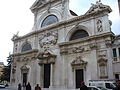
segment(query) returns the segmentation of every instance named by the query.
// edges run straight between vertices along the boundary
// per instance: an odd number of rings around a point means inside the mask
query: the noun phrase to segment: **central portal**
[[[23,73],[23,85],[26,86],[27,82],[27,73]]]
[[[83,69],[78,69],[75,71],[76,77],[76,88],[80,88],[80,82],[85,80],[84,79]]]
[[[44,64],[44,88],[49,88],[50,84],[50,64]]]

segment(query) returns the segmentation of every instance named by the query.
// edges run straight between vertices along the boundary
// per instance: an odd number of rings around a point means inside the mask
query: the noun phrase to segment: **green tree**
[[[8,62],[7,66],[4,66],[3,70],[3,74],[0,78],[1,81],[8,81],[9,83],[10,79],[11,67],[12,60],[12,56],[10,54],[7,58],[7,62]]]
[[[1,78],[1,80],[8,81],[10,81],[10,66],[5,66],[3,69],[3,74]]]

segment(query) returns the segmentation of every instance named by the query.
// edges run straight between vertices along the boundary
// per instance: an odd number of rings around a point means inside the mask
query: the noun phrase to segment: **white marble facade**
[[[17,86],[18,83],[27,84],[25,83],[30,82],[33,88],[38,82],[42,88],[78,88],[79,86],[80,81],[84,81],[88,84],[89,80],[108,79],[115,79],[113,71],[112,52],[111,46],[114,35],[111,31],[111,22],[108,17],[108,14],[112,11],[110,7],[101,3],[102,2],[96,2],[96,4],[93,4],[84,15],[78,16],[72,11],[69,10],[69,0],[36,0],[34,4],[32,5],[31,10],[33,12],[34,16],[34,23],[33,30],[27,34],[23,36],[14,35],[12,39],[14,43],[13,52],[12,56],[13,60],[11,72],[11,83]]]

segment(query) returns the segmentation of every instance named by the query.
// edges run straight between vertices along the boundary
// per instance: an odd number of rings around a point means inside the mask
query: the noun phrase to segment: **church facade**
[[[31,10],[34,15],[34,22],[33,31],[23,36],[14,35],[12,39],[14,43],[13,52],[12,56],[13,58],[11,73],[11,84],[15,85],[17,86],[19,82],[25,85],[30,82],[33,88],[37,83],[43,88],[79,88],[81,81],[85,81],[88,85],[89,80],[100,80],[104,79],[109,80],[114,79],[117,72],[119,77],[120,72],[118,69],[115,73],[114,69],[117,68],[113,63],[113,56],[112,52],[113,48],[113,42],[116,36],[112,33],[111,28],[111,22],[108,17],[108,14],[112,11],[110,7],[101,3],[99,1],[92,5],[84,15],[79,16],[69,9],[69,0],[36,0],[34,4],[32,5]]]

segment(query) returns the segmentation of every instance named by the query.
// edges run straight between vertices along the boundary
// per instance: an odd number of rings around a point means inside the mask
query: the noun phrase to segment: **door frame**
[[[73,78],[74,88],[76,88],[76,70],[83,69],[83,80],[86,81],[86,69],[84,68],[77,67],[73,69]]]

